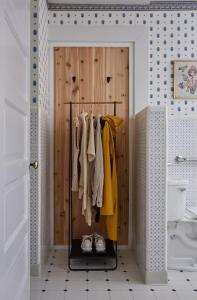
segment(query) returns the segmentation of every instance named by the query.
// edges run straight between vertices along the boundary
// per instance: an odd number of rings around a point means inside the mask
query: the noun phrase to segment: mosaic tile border
[[[48,2],[48,9],[51,10],[73,10],[104,11],[108,10],[119,11],[146,11],[173,10],[197,10],[197,5],[196,1],[182,1],[184,2],[176,1],[164,1],[166,2],[161,1],[155,2],[157,1],[151,1],[150,4],[145,5],[143,4],[136,4],[131,5],[125,4],[74,4],[70,3],[66,4],[60,3],[50,3],[50,1],[46,1]]]

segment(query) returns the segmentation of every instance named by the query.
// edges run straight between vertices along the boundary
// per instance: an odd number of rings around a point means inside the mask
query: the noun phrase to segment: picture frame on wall
[[[178,60],[174,61],[174,99],[197,99],[197,61],[193,60]]]

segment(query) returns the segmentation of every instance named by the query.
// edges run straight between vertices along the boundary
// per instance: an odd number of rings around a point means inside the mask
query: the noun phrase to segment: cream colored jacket
[[[88,164],[87,155],[88,132],[86,131],[88,130],[86,116],[87,118],[88,114],[89,113],[83,112],[80,116],[82,124],[81,133],[81,146],[79,158],[80,168],[79,188],[79,199],[82,199],[82,214],[85,215],[85,212],[87,208],[87,190],[88,186],[87,175]]]
[[[80,169],[79,192],[79,199],[82,199],[82,213],[85,217],[86,222],[90,227],[92,223],[92,191],[90,181],[91,183],[91,175],[90,175],[92,167],[92,163],[95,158],[95,152],[94,129],[94,123],[93,116],[94,115],[90,114],[89,123],[87,119],[88,113],[85,112],[81,114],[82,126],[81,146],[79,159],[80,165]]]

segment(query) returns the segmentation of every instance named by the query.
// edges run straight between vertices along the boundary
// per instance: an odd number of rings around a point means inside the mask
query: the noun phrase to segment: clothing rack
[[[73,165],[72,158],[72,129],[73,117],[72,119],[73,111],[73,105],[85,104],[89,104],[93,105],[98,104],[105,104],[114,105],[114,116],[116,116],[116,109],[117,104],[122,104],[122,102],[120,101],[108,102],[110,101],[98,101],[96,102],[64,102],[65,105],[69,105],[70,109],[70,133],[69,138],[70,142],[69,151],[69,207],[68,230],[68,266],[70,270],[75,271],[93,271],[116,270],[118,262],[117,251],[117,241],[114,242],[110,240],[106,239],[106,252],[102,253],[96,253],[95,251],[92,253],[83,253],[81,249],[81,239],[73,239],[72,211],[72,163]],[[92,268],[87,266],[89,265],[88,261],[93,259],[95,260],[102,259],[110,259],[115,261],[112,267],[107,267],[107,265],[105,262],[106,267]],[[71,266],[71,259],[84,260],[87,267],[80,268]]]

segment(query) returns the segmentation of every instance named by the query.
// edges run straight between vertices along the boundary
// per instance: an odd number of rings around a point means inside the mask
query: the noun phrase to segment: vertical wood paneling
[[[106,74],[105,78],[106,84],[106,101],[119,101],[121,100],[117,98],[115,94],[116,75],[116,63],[115,58],[116,60],[116,55],[115,55],[118,48],[106,48],[105,53],[105,69]],[[111,105],[106,105],[106,113],[111,114],[113,114],[114,113],[113,106]],[[107,77],[109,77],[111,78],[108,84],[107,81]]]
[[[128,142],[129,138],[128,133],[129,124],[128,123],[129,118],[128,111],[129,113],[128,92],[128,78],[129,74],[128,63],[128,59],[129,53],[128,48],[118,48],[114,54],[116,63],[115,66],[115,74],[116,78],[115,91],[115,95],[118,99],[122,101],[122,105],[117,105],[117,115],[121,117],[124,121],[121,126],[120,130],[117,130],[117,135],[116,139],[118,159],[117,160],[117,170],[119,177],[118,184],[119,184],[118,188],[120,192],[119,195],[119,235],[124,241],[128,235],[128,223],[129,201],[129,168],[128,164],[129,160]]]
[[[79,49],[74,47],[73,47],[71,51],[71,48],[62,48],[64,49],[65,61],[65,66],[64,70],[65,78],[65,97],[64,102],[77,101],[79,101],[79,64],[75,62],[78,60],[79,54]]]
[[[75,102],[79,101],[79,86],[80,82],[79,73],[79,64],[75,62],[78,60],[79,54],[79,49],[74,47],[72,49],[68,48],[64,48],[65,62],[65,67],[63,71],[65,74],[65,95],[64,102],[71,102],[71,101]],[[68,186],[69,182],[69,153],[70,141],[69,137],[70,129],[70,113],[68,105],[64,105],[64,108],[61,113],[62,113],[65,121],[63,125],[66,133],[64,148],[64,163],[63,161],[64,169],[64,178],[65,176],[64,183],[65,181],[64,188],[64,194],[66,208],[65,213],[65,226],[68,230],[68,225],[67,221],[69,216],[68,217],[69,208],[68,210],[69,192]],[[73,118],[75,115],[79,115],[79,107],[75,105],[73,113]],[[73,213],[73,219],[76,213],[76,208],[80,206],[74,206]],[[67,244],[68,233],[67,231],[64,239]],[[76,201],[76,196],[77,195],[73,194],[73,200]]]
[[[106,88],[105,67],[105,48],[92,48],[93,54],[94,80],[94,87],[93,91],[94,95],[94,101],[105,101]],[[94,106],[94,113],[96,114],[98,113],[105,114],[105,109],[106,109],[104,105],[99,105],[99,104]]]
[[[94,88],[94,78],[93,67],[94,69],[93,60],[93,49],[91,48],[79,48],[79,74],[80,78],[79,89],[79,96],[80,102],[84,102],[88,101],[93,102]],[[89,105],[79,105],[81,111],[91,110],[93,108]]]
[[[54,184],[54,228],[55,244],[67,244],[68,230],[68,191],[69,149],[69,105],[64,105],[63,102],[76,101],[87,101],[91,102],[100,101],[123,101],[123,104],[117,106],[117,115],[123,118],[124,122],[117,131],[117,164],[119,183],[120,223],[119,229],[120,235],[119,244],[127,244],[128,240],[128,214],[129,202],[128,169],[129,162],[128,153],[128,69],[129,57],[127,48],[85,48],[71,48],[57,48],[54,55],[55,57],[55,106],[55,127],[54,131],[55,135],[54,156],[55,163]],[[81,214],[81,203],[76,193],[73,193],[73,227],[74,237],[79,238],[84,234],[90,233],[93,231],[101,231],[97,224],[90,228],[85,224],[84,218]],[[83,111],[105,114],[113,114],[113,105],[89,105],[75,105],[73,108],[73,116],[78,115]],[[108,84],[107,77],[111,77]]]
[[[64,109],[64,99],[65,95],[64,78],[64,69],[65,61],[64,48],[56,48],[54,53],[55,57],[55,86],[54,121],[54,143],[55,147],[54,152],[54,198],[55,206],[54,223],[55,225],[54,230],[54,234],[55,244],[63,244],[65,241],[64,236],[66,236],[67,228],[65,221],[65,207],[64,188],[65,184],[64,183],[65,174],[66,176],[64,165],[61,164],[64,160],[64,143],[65,139],[63,123],[65,125],[64,116],[62,112]]]

